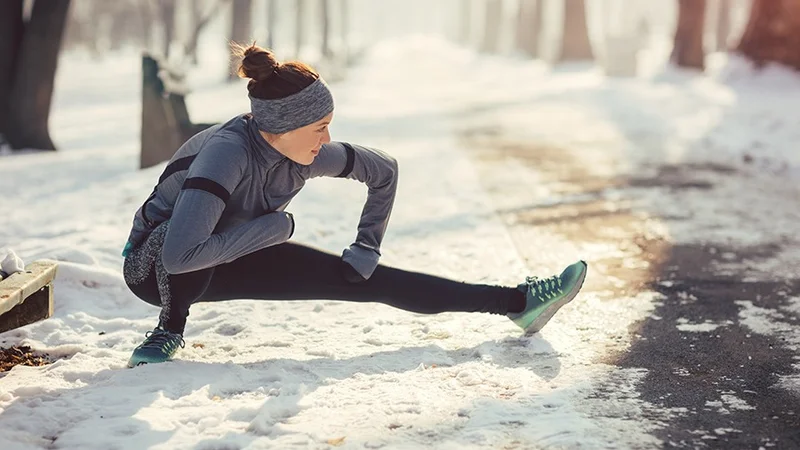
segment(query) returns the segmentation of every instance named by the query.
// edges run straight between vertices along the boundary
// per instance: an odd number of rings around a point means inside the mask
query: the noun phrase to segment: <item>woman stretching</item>
[[[506,315],[529,334],[539,331],[557,310],[577,295],[588,268],[583,260],[568,266],[561,274],[544,279],[529,277],[516,287],[470,284],[379,265],[380,248],[393,206],[398,180],[397,160],[380,150],[343,142],[332,142],[327,128],[333,119],[334,101],[327,85],[311,67],[299,62],[278,63],[271,52],[255,45],[240,49],[239,77],[247,78],[251,111],[198,133],[179,148],[158,180],[157,186],[134,216],[132,229],[124,251],[124,280],[133,293],[144,301],[161,308],[158,325],[132,353],[128,366],[168,361],[184,343],[182,336],[192,303],[240,299],[288,300],[319,299],[382,303],[415,313],[478,312]],[[317,177],[352,178],[368,185],[368,194],[359,222],[356,240],[340,256],[289,241],[295,229],[293,216],[284,210],[309,179]]]

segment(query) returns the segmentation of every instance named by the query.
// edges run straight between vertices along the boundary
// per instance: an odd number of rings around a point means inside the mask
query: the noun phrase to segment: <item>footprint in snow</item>
[[[219,335],[226,336],[232,336],[236,335],[241,332],[244,328],[243,326],[235,324],[224,324],[220,326],[215,330]]]

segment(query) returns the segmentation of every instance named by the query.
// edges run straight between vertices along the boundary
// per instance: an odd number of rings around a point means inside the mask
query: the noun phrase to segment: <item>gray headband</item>
[[[295,94],[279,99],[260,99],[249,95],[251,106],[251,110],[260,130],[274,134],[281,134],[310,124],[319,121],[332,112],[334,108],[332,95],[327,85],[322,78],[317,78],[312,84]]]

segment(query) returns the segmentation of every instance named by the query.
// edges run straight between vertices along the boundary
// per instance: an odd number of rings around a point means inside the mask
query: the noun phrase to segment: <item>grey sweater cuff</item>
[[[377,266],[379,261],[380,255],[374,251],[360,246],[356,244],[352,244],[349,248],[345,249],[342,256],[343,261],[344,261],[350,265],[366,279],[369,279]]]

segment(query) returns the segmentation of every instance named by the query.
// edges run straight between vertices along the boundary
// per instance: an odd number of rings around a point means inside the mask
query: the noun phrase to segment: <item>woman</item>
[[[186,142],[171,159],[152,194],[136,213],[124,253],[124,280],[135,295],[161,309],[158,325],[134,351],[128,366],[168,361],[184,343],[182,336],[191,304],[198,302],[238,299],[290,300],[295,299],[323,299],[382,303],[417,313],[435,313],[453,311],[505,314],[530,334],[541,329],[554,313],[578,293],[588,268],[583,261],[568,266],[561,275],[542,280],[530,276],[516,288],[468,284],[379,265],[380,248],[394,202],[398,179],[397,161],[383,151],[348,143],[331,141],[328,127],[333,118],[334,102],[327,85],[311,67],[299,62],[278,63],[271,52],[255,45],[239,49],[242,60],[237,74],[250,79],[248,88],[252,111],[198,133]],[[369,187],[355,242],[339,256],[289,241],[295,229],[294,217],[284,210],[309,178],[332,177],[356,179]]]

